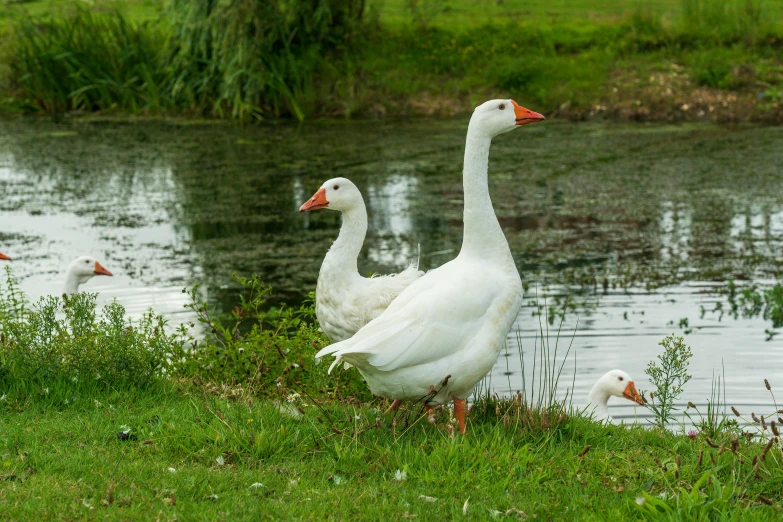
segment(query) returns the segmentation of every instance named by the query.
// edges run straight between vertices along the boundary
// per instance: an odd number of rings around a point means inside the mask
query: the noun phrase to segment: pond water
[[[218,123],[146,122],[142,123],[18,121],[0,123],[0,250],[14,257],[13,271],[31,298],[62,291],[64,269],[77,255],[92,254],[116,275],[112,278],[93,278],[82,289],[100,292],[101,302],[116,298],[136,315],[151,307],[174,323],[190,320],[182,288],[200,282],[209,301],[224,309],[234,305],[237,291],[230,274],[258,274],[275,288],[275,299],[295,303],[314,288],[321,259],[339,229],[339,214],[328,211],[299,214],[296,209],[327,179],[345,175],[364,191],[371,226],[359,264],[365,273],[395,271],[415,258],[420,244],[422,268],[434,268],[455,256],[461,243],[461,166],[467,118],[445,120],[387,121],[316,121],[300,127],[288,124],[240,127]],[[727,313],[726,283],[769,285],[778,280],[783,262],[783,129],[766,127],[544,122],[496,138],[490,155],[490,192],[528,291],[507,355],[501,356],[490,378],[491,388],[502,394],[523,387],[516,340],[521,342],[528,365],[550,315],[549,340],[553,343],[563,314],[559,350],[571,343],[574,360],[570,358],[562,377],[580,404],[597,376],[616,366],[629,372],[643,390],[649,387],[643,368],[661,351],[657,344],[668,333],[684,334],[694,353],[684,399],[703,405],[710,394],[713,373],[724,367],[727,401],[741,410],[773,410],[763,379],[783,388],[782,346],[768,319],[712,312],[718,305]],[[631,404],[615,404],[613,416],[626,419],[635,415]]]

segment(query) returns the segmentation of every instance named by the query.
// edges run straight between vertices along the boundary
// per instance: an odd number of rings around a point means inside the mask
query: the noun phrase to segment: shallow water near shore
[[[201,282],[205,297],[224,310],[234,305],[237,291],[230,274],[258,274],[275,289],[275,299],[295,304],[314,288],[320,261],[339,230],[339,214],[328,211],[300,214],[296,210],[326,179],[344,175],[362,188],[370,217],[370,230],[358,265],[366,273],[395,271],[417,258],[420,244],[422,269],[434,268],[455,256],[461,243],[461,170],[466,118],[445,120],[385,121],[315,121],[299,127],[287,124],[238,127],[218,123],[13,121],[0,123],[0,250],[12,256],[12,269],[31,298],[62,291],[64,269],[76,255],[92,254],[116,275],[112,278],[96,277],[82,288],[100,293],[99,303],[116,298],[136,316],[151,306],[174,324],[191,320],[182,289]],[[576,124],[550,121],[497,137],[490,153],[490,192],[528,292],[516,328],[487,383],[497,393],[514,393],[523,388],[517,339],[522,343],[528,375],[532,372],[533,351],[552,316],[548,337],[553,347],[562,315],[558,355],[572,342],[571,357],[575,355],[574,404],[581,404],[595,379],[612,367],[629,371],[640,389],[650,388],[643,369],[659,352],[658,342],[667,334],[684,335],[694,354],[683,400],[702,406],[709,397],[713,375],[725,369],[726,401],[743,412],[769,413],[775,408],[762,380],[783,388],[782,344],[768,319],[727,314],[726,282],[767,287],[779,279],[783,236],[783,128],[744,126]],[[617,420],[633,420],[634,407],[613,399],[612,414]],[[563,389],[571,386],[574,363],[570,358],[560,379]],[[646,410],[636,408],[637,418],[647,422]]]

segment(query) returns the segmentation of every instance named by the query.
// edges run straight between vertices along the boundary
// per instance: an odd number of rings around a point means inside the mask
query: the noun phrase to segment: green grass
[[[329,0],[330,15],[310,10],[308,2],[279,2],[268,8],[246,0],[232,0],[205,17],[206,3],[137,1],[112,14],[104,7],[90,7],[91,17],[40,1],[7,6],[0,27],[14,27],[0,51],[0,67],[9,68],[4,105],[7,110],[53,112],[79,110],[156,114],[163,113],[243,119],[399,114],[450,114],[466,111],[489,97],[512,97],[540,111],[576,119],[606,115],[618,118],[671,120],[688,119],[783,121],[783,62],[780,51],[783,40],[783,10],[775,0],[660,0],[653,2],[508,0],[501,2],[402,0],[369,1],[363,17],[355,18],[361,1]],[[285,13],[286,8],[301,10],[301,20]],[[673,76],[672,85],[656,80],[656,75]],[[86,29],[74,36],[71,27]],[[46,21],[40,16],[56,13]]]
[[[317,408],[307,397],[294,403],[304,411],[295,418],[269,401],[260,401],[238,388],[198,387],[179,382],[148,392],[120,391],[77,399],[67,407],[48,403],[45,398],[0,402],[0,508],[7,519],[183,519],[187,520],[246,519],[402,519],[415,514],[420,519],[487,519],[496,516],[517,519],[521,513],[543,520],[667,519],[662,515],[643,513],[637,506],[637,498],[650,494],[647,506],[662,512],[668,506],[681,510],[676,520],[774,520],[780,511],[758,502],[758,494],[779,503],[783,473],[780,449],[769,451],[756,479],[750,459],[763,451],[762,444],[742,442],[738,445],[743,465],[731,451],[715,451],[706,441],[639,428],[603,427],[575,416],[548,430],[524,428],[504,414],[471,415],[467,436],[451,438],[443,427],[428,425],[413,412],[399,416],[396,425],[374,405],[356,406],[331,402]],[[717,483],[730,488],[729,494],[713,491]],[[704,477],[694,499],[691,487]],[[398,470],[407,474],[405,480],[394,480]],[[129,429],[127,441],[117,435]]]

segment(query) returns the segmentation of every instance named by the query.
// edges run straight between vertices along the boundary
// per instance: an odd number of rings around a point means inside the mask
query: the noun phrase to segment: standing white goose
[[[454,411],[461,433],[465,433],[465,413],[466,399],[476,385],[491,369],[520,309],[523,295],[522,284],[507,242],[494,212],[488,189],[488,157],[492,138],[519,126],[543,120],[543,116],[520,106],[512,100],[491,100],[477,107],[472,115],[468,129],[464,159],[463,185],[464,191],[464,231],[462,248],[455,259],[421,277],[400,294],[383,313],[360,330],[351,338],[322,349],[315,357],[334,354],[336,358],[331,367],[343,360],[357,367],[373,393],[398,400],[425,400],[428,406],[454,401]]]
[[[105,268],[96,260],[89,256],[81,256],[73,261],[69,266],[66,275],[66,280],[64,290],[65,294],[70,295],[78,292],[80,285],[85,283],[95,275],[112,276],[112,273]]]
[[[609,398],[613,396],[628,399],[640,405],[644,405],[645,403],[643,398],[636,389],[634,382],[629,374],[621,370],[611,370],[598,379],[588,395],[586,414],[591,415],[593,420],[604,422],[611,422],[612,419],[609,413],[608,404]]]
[[[365,238],[368,220],[364,201],[358,188],[347,178],[335,178],[325,182],[313,196],[300,207],[300,212],[322,209],[336,210],[342,212],[342,223],[339,234],[323,260],[316,287],[316,315],[321,328],[331,341],[338,342],[349,338],[370,321],[381,314],[400,293],[424,273],[412,265],[398,274],[379,276],[364,278],[358,273],[357,260]]]

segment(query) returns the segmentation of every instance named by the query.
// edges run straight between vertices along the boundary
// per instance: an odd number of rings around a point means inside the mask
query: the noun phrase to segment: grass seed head
[[[735,416],[740,417],[740,414],[736,408],[732,406],[731,409]]]
[[[764,382],[765,386],[768,391],[771,391],[771,387],[767,379],[765,377]]]

